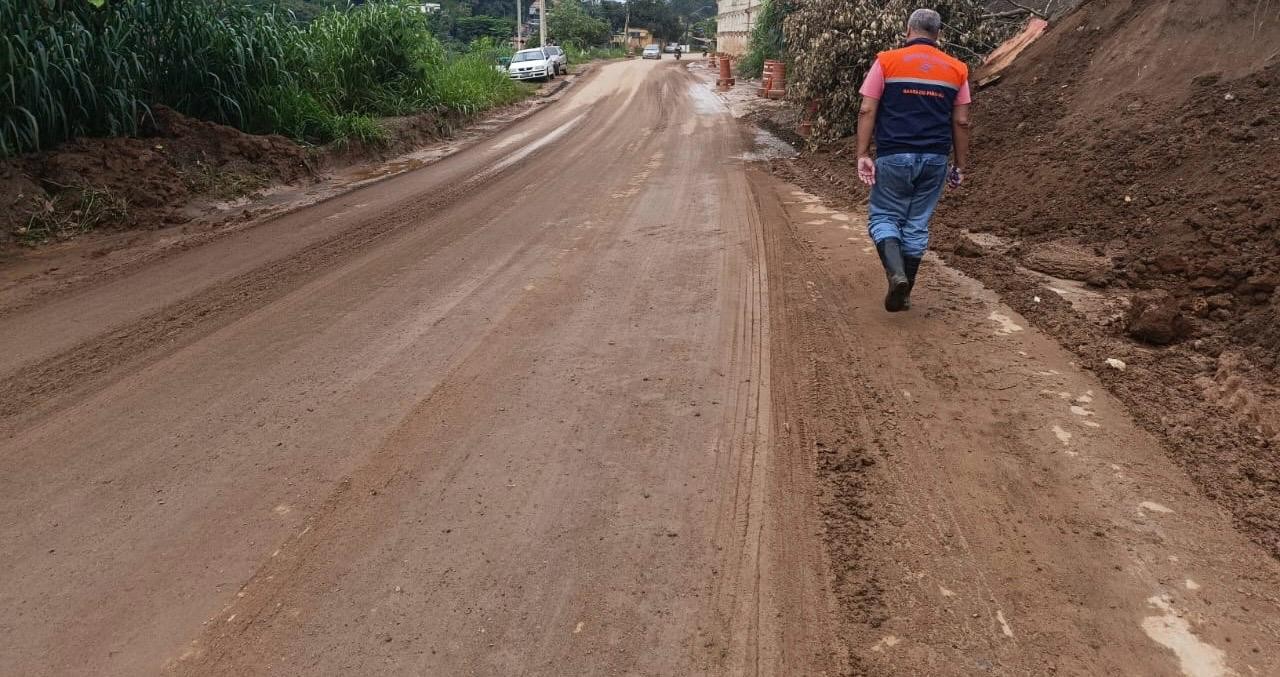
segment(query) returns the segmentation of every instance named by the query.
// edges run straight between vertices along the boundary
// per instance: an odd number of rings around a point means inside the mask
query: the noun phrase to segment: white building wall
[[[718,51],[737,56],[745,53],[749,43],[750,35],[763,0],[718,0],[717,31],[717,45]]]

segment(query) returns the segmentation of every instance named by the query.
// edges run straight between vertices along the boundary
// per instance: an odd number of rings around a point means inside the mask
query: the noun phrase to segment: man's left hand
[[[952,166],[947,178],[947,183],[950,188],[953,189],[959,188],[963,183],[964,179],[964,172],[959,166]]]

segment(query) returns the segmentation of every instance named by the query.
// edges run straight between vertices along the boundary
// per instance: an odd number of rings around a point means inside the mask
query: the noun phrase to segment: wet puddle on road
[[[752,149],[734,157],[738,159],[749,162],[765,161],[771,159],[791,158],[798,155],[798,151],[785,141],[761,128],[754,128],[755,136]],[[830,213],[835,213],[834,210],[826,210]]]
[[[988,317],[988,319],[995,322],[1000,325],[997,331],[1001,334],[1007,335],[1023,331],[1023,327],[1017,324],[1008,316],[994,310]]]

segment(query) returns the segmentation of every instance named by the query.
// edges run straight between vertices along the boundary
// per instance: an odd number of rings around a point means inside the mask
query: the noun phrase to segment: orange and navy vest
[[[968,65],[938,49],[935,42],[926,38],[916,38],[907,42],[903,48],[880,53],[877,57],[885,78],[885,89],[878,109],[876,125],[876,144],[878,156],[902,153],[924,153],[949,154],[952,146],[952,116],[957,96],[968,77]]]

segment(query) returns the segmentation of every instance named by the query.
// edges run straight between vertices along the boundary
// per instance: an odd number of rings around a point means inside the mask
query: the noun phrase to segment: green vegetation
[[[548,10],[548,19],[547,30],[549,37],[562,45],[570,44],[583,47],[592,47],[609,44],[610,38],[610,26],[607,21],[591,16],[577,0],[561,0]]]
[[[579,64],[598,59],[622,59],[626,57],[626,50],[619,46],[582,48],[570,43],[564,46],[571,64]]]
[[[461,16],[454,19],[450,37],[462,43],[469,44],[478,39],[487,38],[499,41],[509,40],[515,35],[515,22],[513,18],[479,15],[477,16]]]
[[[296,20],[305,23],[310,22],[328,10],[338,8],[344,8],[351,4],[348,0],[249,0],[251,4],[255,4],[264,9],[271,10],[279,10],[293,15]]]
[[[907,18],[919,4],[913,0],[807,0],[796,4],[785,20],[788,72],[788,94],[795,99],[817,103],[818,111],[814,123],[815,139],[833,138],[853,132],[860,102],[859,86],[878,53],[901,44]],[[927,4],[938,11],[944,19],[943,49],[969,62],[977,62],[1016,28],[1017,21],[993,15],[986,0],[934,0]]]
[[[548,11],[547,31],[549,42],[563,47],[571,64],[578,64],[597,59],[625,59],[626,53],[624,49],[610,45],[611,33],[610,22],[602,17],[602,6],[618,4],[613,2],[605,2],[600,5],[584,5],[578,0],[558,0]],[[536,32],[527,39],[526,46],[531,47],[540,46],[539,36]]]
[[[783,30],[783,23],[786,16],[792,11],[793,7],[789,0],[765,0],[751,34],[747,53],[740,60],[738,68],[742,76],[755,78],[761,77],[765,60],[786,60],[786,42]]]
[[[244,0],[116,0],[97,7],[88,2],[0,0],[0,22],[9,32],[0,44],[0,156],[47,148],[74,136],[133,135],[153,104],[165,104],[185,114],[256,133],[277,132],[314,143],[346,138],[375,143],[384,137],[375,117],[416,113],[469,114],[519,99],[527,90],[493,68],[491,54],[447,51],[432,31],[432,20],[415,8],[396,2],[370,2],[350,9],[330,10],[302,25],[280,10],[265,10]]]

